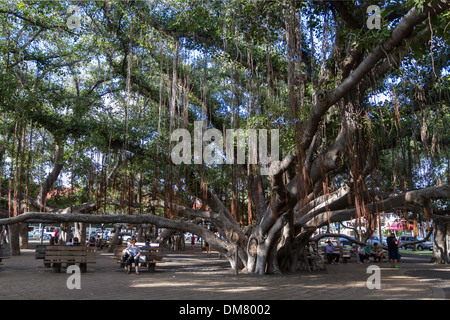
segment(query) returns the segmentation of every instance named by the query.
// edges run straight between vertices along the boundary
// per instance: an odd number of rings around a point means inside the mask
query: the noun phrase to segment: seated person
[[[127,244],[127,248],[131,246],[132,244],[133,239],[135,242],[137,241],[135,236],[132,236],[130,240]]]
[[[375,261],[383,262],[384,256],[384,250],[380,247],[382,246],[378,246],[378,243],[374,243],[373,252],[375,255]]]
[[[308,250],[310,255],[317,255],[316,244],[313,242],[309,242],[308,245]]]
[[[376,256],[371,245],[368,242],[364,248],[365,252],[366,250],[367,255],[367,259],[368,261],[370,257],[373,257],[375,263],[376,259]]]
[[[349,251],[351,257],[357,257],[357,247],[356,245],[352,245],[352,246]]]
[[[328,243],[326,247],[326,256],[329,264],[332,264],[333,260],[334,259],[335,259],[335,263],[339,263],[340,254],[334,253],[335,249],[335,248],[330,240],[326,243]]]
[[[95,237],[90,237],[90,238],[87,245],[89,247],[94,247],[96,246],[96,242]]]
[[[77,237],[74,237],[72,242],[67,242],[66,245],[77,246],[81,245]]]
[[[135,266],[135,270],[136,274],[139,274],[138,270],[139,262],[139,258],[141,254],[140,249],[140,248],[136,246],[136,241],[137,240],[133,239],[130,241],[131,245],[124,250],[125,255],[122,257],[126,259],[127,271],[128,275],[131,271],[131,266],[134,262]]]
[[[367,260],[368,262],[369,257],[366,251],[365,249],[364,251],[364,245],[360,245],[357,250],[357,252],[359,259],[358,263],[363,263]]]

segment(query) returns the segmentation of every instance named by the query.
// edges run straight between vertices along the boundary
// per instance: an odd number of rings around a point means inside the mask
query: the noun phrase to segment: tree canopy
[[[21,1],[0,3],[0,133],[1,225],[38,220],[64,222],[119,222],[145,224],[197,234],[247,272],[270,273],[308,269],[305,247],[317,229],[330,223],[362,218],[369,224],[367,238],[376,227],[380,212],[395,212],[412,224],[425,220],[435,222],[436,240],[448,236],[450,156],[449,151],[450,91],[449,40],[450,3],[446,0],[391,0],[372,3],[364,1],[177,0],[107,1]],[[273,154],[268,176],[265,163],[239,162],[221,153],[215,155],[223,164],[195,163],[175,164],[171,153],[178,142],[170,138],[175,129],[186,129],[192,135],[191,151],[195,158],[195,121],[202,121],[200,137],[209,129],[217,129],[226,141],[228,128],[250,134],[253,129],[279,130],[279,155]],[[449,262],[447,248],[437,259]],[[212,143],[211,137],[200,142],[204,148]],[[66,191],[49,198],[50,190]],[[239,251],[239,261],[234,260],[235,243]],[[377,28],[370,23],[379,18]],[[366,9],[375,4],[375,11]]]

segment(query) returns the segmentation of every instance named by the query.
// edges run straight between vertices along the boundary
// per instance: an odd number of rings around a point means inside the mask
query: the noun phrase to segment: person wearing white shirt
[[[135,272],[137,275],[139,274],[138,269],[140,252],[140,248],[136,246],[136,241],[137,240],[133,239],[129,242],[132,244],[125,249],[126,252],[125,252],[128,256],[126,261],[127,269],[127,274],[131,274],[131,264],[134,263],[135,265]]]

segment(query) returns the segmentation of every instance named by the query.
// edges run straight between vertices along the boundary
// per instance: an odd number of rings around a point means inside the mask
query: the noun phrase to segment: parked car
[[[407,236],[401,236],[397,239],[400,241],[400,244],[407,242],[413,242],[420,241],[424,239],[423,237]],[[432,241],[424,241],[426,242],[418,243],[416,246],[417,250],[421,251],[426,249],[431,250],[433,250],[433,245]],[[405,249],[410,248],[414,248],[414,245],[408,245],[404,246]]]
[[[132,237],[129,235],[125,235],[123,236],[122,237],[123,241],[127,241],[131,240]]]
[[[36,240],[40,240],[42,235],[43,237],[43,240],[49,240],[52,236],[53,238],[53,234],[48,232],[44,232],[43,235],[42,234],[42,232],[43,231],[33,231],[32,238],[32,239]],[[29,236],[30,238],[30,234],[29,232]]]
[[[381,242],[379,236],[371,236],[366,242],[373,246],[376,242],[378,245],[382,245],[387,246],[387,244],[386,237],[382,237],[382,241]]]
[[[343,246],[352,246],[354,243],[350,241],[346,238],[340,238],[340,244]]]
[[[332,243],[335,246],[339,245],[338,244],[337,240],[333,237],[334,238],[327,237],[325,238],[321,238],[323,239],[319,240],[319,245],[327,245],[327,243],[330,239]]]
[[[427,249],[431,251],[433,250],[433,242],[431,241],[427,241],[417,244],[417,249],[421,251]],[[420,241],[424,239],[423,237],[417,237],[417,240]]]

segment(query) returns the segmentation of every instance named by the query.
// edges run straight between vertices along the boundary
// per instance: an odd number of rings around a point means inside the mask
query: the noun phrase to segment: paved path
[[[395,299],[408,300],[431,299],[450,299],[450,266],[435,265],[419,260],[404,260],[401,269],[390,269],[388,263],[376,264],[380,267],[381,289],[368,289],[366,282],[371,273],[367,273],[367,268],[372,264],[359,264],[352,262],[347,264],[329,265],[326,271],[283,275],[263,276],[243,274],[235,275],[230,269],[229,263],[224,259],[218,259],[218,254],[207,255],[201,252],[165,253],[165,263],[157,265],[156,272],[151,274],[144,269],[140,275],[127,274],[119,267],[110,254],[101,251],[97,252],[97,264],[89,265],[86,273],[81,274],[81,289],[68,289],[66,283],[70,275],[63,272],[55,275],[50,268],[44,268],[42,260],[34,260],[34,250],[23,250],[21,255],[3,261],[4,265],[0,267],[0,300],[37,299],[41,300],[54,299],[72,300],[76,299],[87,300],[100,299],[113,300],[117,299],[182,300],[269,300],[342,299]]]

